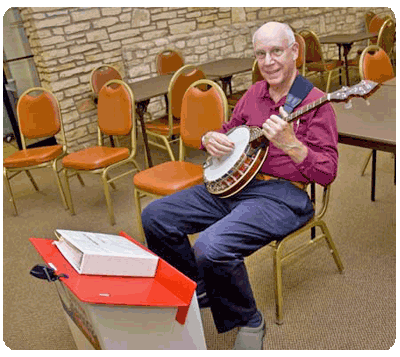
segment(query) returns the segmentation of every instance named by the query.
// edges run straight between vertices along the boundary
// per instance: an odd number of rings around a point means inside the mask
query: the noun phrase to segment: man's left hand
[[[264,135],[277,147],[281,149],[286,152],[292,148],[298,143],[298,141],[295,135],[292,124],[286,122],[283,118],[286,118],[288,115],[284,109],[280,106],[279,111],[282,118],[277,115],[272,115],[262,126]]]
[[[294,132],[293,125],[289,123],[284,120],[288,115],[284,109],[280,106],[279,111],[282,119],[278,115],[273,115],[262,125],[262,129],[264,134],[270,142],[271,142],[278,148],[282,150],[292,158],[296,163],[302,162],[307,155],[308,151],[307,147],[299,141],[296,137]]]

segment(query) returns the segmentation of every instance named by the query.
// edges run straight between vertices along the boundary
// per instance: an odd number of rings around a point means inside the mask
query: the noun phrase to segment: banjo
[[[263,133],[262,129],[258,127],[251,127],[243,125],[234,128],[226,133],[228,137],[235,145],[231,153],[220,158],[209,156],[203,165],[203,177],[206,188],[209,192],[222,198],[227,198],[239,192],[255,177],[265,160],[268,154],[269,142]],[[372,81],[364,80],[358,84],[351,87],[344,87],[337,91],[328,94],[290,114],[284,120],[289,123],[309,111],[322,105],[327,102],[332,101],[338,102],[347,101],[353,97],[361,97],[366,98],[378,89],[380,85]]]

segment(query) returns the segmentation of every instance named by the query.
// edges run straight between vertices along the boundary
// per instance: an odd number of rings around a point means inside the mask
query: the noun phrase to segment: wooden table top
[[[352,139],[358,142],[359,146],[375,148],[379,150],[391,151],[395,150],[396,142],[396,80],[395,78],[384,83],[368,100],[370,105],[362,98],[352,98],[352,108],[346,109],[343,103],[334,103],[333,105],[337,114],[337,122],[340,142],[351,144]]]
[[[227,59],[218,60],[199,65],[199,68],[202,69],[208,79],[214,80],[229,77],[235,74],[251,70],[253,65],[254,59],[250,58],[225,58]],[[167,93],[170,81],[173,75],[160,75],[146,79],[131,83],[129,85],[134,94],[136,102],[141,102]]]
[[[208,76],[213,76],[221,78],[229,77],[233,75],[251,70],[254,62],[254,58],[228,58],[224,59],[218,60],[207,63],[201,64],[200,67],[204,72]]]
[[[333,35],[323,36],[319,38],[320,43],[327,44],[350,44],[354,42],[360,41],[372,38],[377,36],[377,33],[371,33],[363,32],[365,33],[349,34],[337,34]]]

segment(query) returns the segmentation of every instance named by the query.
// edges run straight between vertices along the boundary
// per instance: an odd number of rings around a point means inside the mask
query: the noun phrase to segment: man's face
[[[298,55],[298,44],[295,42],[289,43],[284,33],[280,32],[279,33],[263,34],[259,35],[254,44],[254,49],[259,68],[261,73],[270,86],[282,86],[290,80],[296,68],[295,62]]]

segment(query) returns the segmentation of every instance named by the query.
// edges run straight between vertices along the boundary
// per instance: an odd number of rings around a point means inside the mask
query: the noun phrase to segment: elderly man
[[[202,137],[203,146],[212,156],[221,157],[233,151],[234,144],[225,133],[238,125],[259,126],[270,143],[268,156],[257,175],[243,190],[228,198],[223,198],[210,194],[202,184],[152,202],[142,213],[143,226],[149,248],[161,257],[198,283],[197,291],[200,307],[210,307],[218,333],[225,332],[239,326],[234,349],[262,349],[262,343],[266,328],[263,314],[257,309],[243,259],[272,241],[283,237],[305,224],[314,214],[312,203],[302,187],[311,182],[326,185],[332,182],[336,176],[338,155],[337,148],[338,137],[334,112],[330,104],[325,104],[307,113],[291,125],[281,118],[287,115],[282,108],[289,92],[298,74],[295,63],[298,55],[298,45],[289,26],[281,23],[271,22],[259,28],[253,36],[254,51],[261,72],[265,80],[252,85],[236,106],[230,122],[225,124],[220,132],[208,132]],[[312,102],[324,95],[322,91],[312,88],[299,107]],[[192,248],[187,235],[201,232]]]

